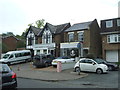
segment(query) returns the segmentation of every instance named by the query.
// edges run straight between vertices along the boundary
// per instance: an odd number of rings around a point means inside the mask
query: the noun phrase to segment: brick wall
[[[15,50],[17,49],[17,43],[18,41],[15,37],[11,36],[3,39],[2,38],[2,43],[4,43],[7,47],[8,51]]]

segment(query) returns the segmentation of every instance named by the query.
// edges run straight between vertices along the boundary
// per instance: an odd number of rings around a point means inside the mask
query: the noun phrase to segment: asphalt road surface
[[[118,71],[111,71],[107,74],[103,74],[99,75],[95,73],[88,73],[89,75],[87,77],[78,79],[76,80],[65,81],[51,82],[36,80],[21,78],[17,78],[18,82],[18,89],[21,88],[118,88]]]

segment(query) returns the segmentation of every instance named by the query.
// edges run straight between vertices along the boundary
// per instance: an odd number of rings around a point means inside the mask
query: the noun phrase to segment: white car
[[[74,58],[70,58],[66,56],[62,56],[64,57],[59,57],[53,60],[52,62],[52,66],[56,67],[59,60],[61,63],[73,62],[76,60]]]
[[[92,59],[84,58],[81,59],[75,64],[74,68],[75,72],[86,71],[91,72],[95,72],[99,74],[103,73],[107,73],[108,71],[108,66],[104,64],[102,64]],[[80,68],[79,69],[79,67],[80,67]]]

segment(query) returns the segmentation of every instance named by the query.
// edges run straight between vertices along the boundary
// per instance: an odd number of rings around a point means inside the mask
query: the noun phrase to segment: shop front
[[[66,56],[75,57],[79,57],[80,55],[80,51],[77,47],[78,42],[72,42],[68,43],[61,43],[60,48],[60,52],[61,50],[60,55],[62,56]]]
[[[55,43],[50,43],[52,44],[37,44],[33,46],[34,54],[34,55],[39,54],[52,54],[54,57],[55,53]]]

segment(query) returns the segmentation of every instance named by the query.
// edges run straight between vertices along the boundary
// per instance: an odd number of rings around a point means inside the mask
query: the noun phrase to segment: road
[[[107,74],[103,74],[99,75],[95,73],[88,73],[89,75],[87,77],[78,79],[76,80],[65,81],[51,82],[37,80],[27,79],[21,78],[17,78],[18,82],[18,88],[118,88],[118,71],[111,71]]]

